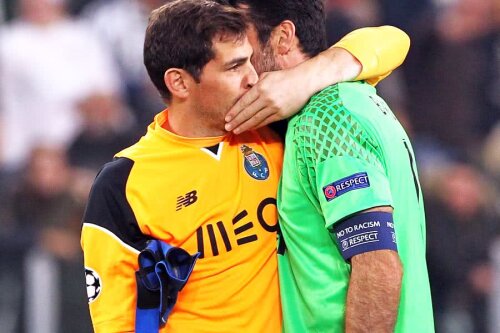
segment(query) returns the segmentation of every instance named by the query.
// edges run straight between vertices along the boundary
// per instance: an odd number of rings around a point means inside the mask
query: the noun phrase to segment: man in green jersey
[[[278,198],[282,236],[278,247],[281,290],[285,332],[412,332],[425,333],[434,331],[431,300],[425,258],[425,223],[423,203],[413,152],[407,135],[387,105],[376,93],[376,89],[363,81],[331,86],[316,94],[302,110],[290,120],[286,140],[285,158]],[[237,5],[245,9],[256,26],[259,43],[253,45],[255,52],[277,68],[289,68],[309,58],[303,51],[302,36],[324,31],[324,22],[310,22],[315,31],[301,31],[305,21],[310,20],[323,10],[321,0],[311,0],[315,5],[304,7],[301,0],[236,0]],[[320,47],[324,44],[322,38],[312,40]],[[295,25],[293,20],[300,15],[301,24]]]

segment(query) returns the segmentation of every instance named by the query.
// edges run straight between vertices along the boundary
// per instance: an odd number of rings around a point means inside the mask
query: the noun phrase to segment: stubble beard
[[[278,64],[275,57],[274,51],[272,47],[269,42],[263,46],[259,52],[255,54],[254,59],[254,67],[256,71],[259,76],[265,72],[277,71],[282,69]]]
[[[206,124],[208,129],[209,127],[213,135],[211,136],[217,136],[224,135],[226,132],[224,127],[225,125],[225,121],[224,119],[231,106],[236,102],[228,106],[221,106],[217,107],[210,111],[200,113],[200,115],[203,120],[204,124]]]

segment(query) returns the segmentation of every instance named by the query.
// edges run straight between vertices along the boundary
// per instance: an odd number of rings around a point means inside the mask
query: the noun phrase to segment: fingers
[[[283,120],[276,116],[276,114],[271,114],[271,115],[264,120],[264,121],[259,124],[258,124],[253,128],[256,129],[257,129],[268,125],[274,122],[281,120]]]
[[[240,108],[239,104],[237,107],[239,108],[238,113],[235,114],[231,121],[226,123],[226,130],[231,131],[253,117],[260,117],[260,119],[256,119],[260,122],[262,120],[262,116],[258,113],[267,106],[265,100],[259,97],[259,98],[255,99],[252,103],[246,104],[246,102],[241,103],[240,105],[247,105],[243,108]]]
[[[261,99],[257,99],[254,103],[250,105],[242,111],[230,122],[226,126],[227,131],[232,131],[236,134],[238,134],[248,130],[254,128],[255,125],[259,124],[272,114],[272,109],[267,106],[266,102]]]
[[[285,93],[276,89],[277,85],[273,83],[278,79],[280,83],[280,72],[275,72],[271,73],[265,73],[261,76],[260,81],[238,100],[226,115],[225,119],[226,123],[225,128],[228,131],[233,131],[236,135],[250,129],[261,127],[277,120],[283,119],[286,115],[284,111],[289,96]]]
[[[246,131],[252,129],[256,129],[267,125],[273,122],[278,120],[272,108],[264,108],[256,113],[255,115],[242,123],[235,128],[232,133],[239,134]]]
[[[259,92],[256,87],[254,87],[251,89],[240,98],[231,108],[226,115],[225,119],[226,123],[228,123],[236,117],[244,110],[257,100],[259,96]]]

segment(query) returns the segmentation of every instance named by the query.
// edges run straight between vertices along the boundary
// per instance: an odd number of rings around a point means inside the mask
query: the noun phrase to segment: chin
[[[222,112],[212,116],[209,120],[212,129],[222,134],[218,134],[220,135],[224,135],[228,132],[225,129],[225,124],[226,124],[225,120],[225,116],[229,110],[230,109],[223,109],[223,111]]]

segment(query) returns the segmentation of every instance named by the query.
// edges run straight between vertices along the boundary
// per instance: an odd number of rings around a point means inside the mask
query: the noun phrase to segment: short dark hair
[[[164,99],[169,100],[171,95],[164,81],[164,74],[170,68],[180,68],[186,70],[198,83],[203,67],[216,56],[212,46],[213,39],[218,37],[222,40],[229,38],[242,39],[245,35],[247,26],[245,18],[239,11],[229,6],[225,6],[210,0],[176,0],[168,3],[153,11],[150,16],[144,43],[144,64],[152,81]]]
[[[249,7],[248,13],[250,19],[256,28],[261,45],[265,45],[269,40],[272,30],[285,20],[290,20],[296,25],[296,34],[299,40],[303,52],[311,57],[316,55],[327,48],[326,27],[326,19],[323,0],[228,0],[230,4],[236,7],[245,6]]]

